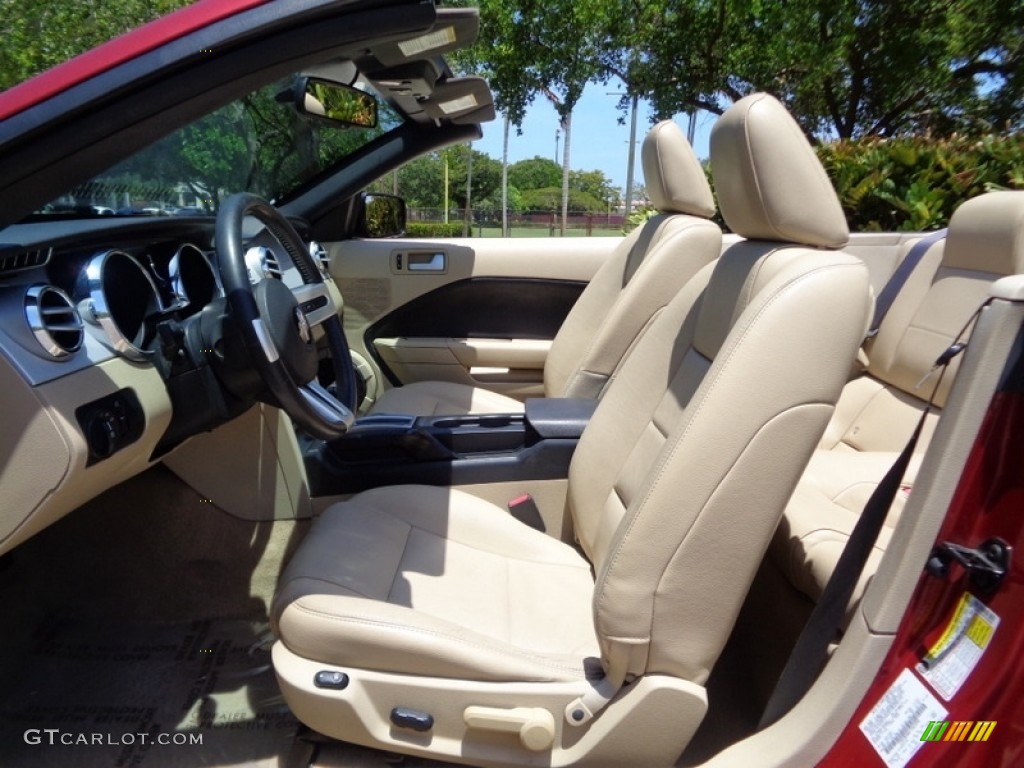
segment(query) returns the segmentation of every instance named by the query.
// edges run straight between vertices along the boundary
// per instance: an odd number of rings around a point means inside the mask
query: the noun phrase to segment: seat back
[[[865,347],[870,361],[864,375],[846,384],[837,404],[836,411],[789,504],[771,549],[772,560],[795,588],[815,601],[819,598],[869,497],[910,437],[932,391],[936,379],[925,380],[938,356],[948,347],[987,298],[993,281],[1008,275],[1024,273],[1024,192],[992,192],[966,201],[952,215],[946,240],[932,245],[897,296],[876,337]],[[916,479],[920,459],[929,444],[941,414],[934,410],[927,418],[912,461],[868,561],[860,577],[850,605],[851,612],[876,570]],[[960,355],[952,360],[936,393],[936,405],[943,408],[960,363]]]
[[[897,296],[877,335],[866,348],[869,364],[866,370],[868,381],[854,382],[842,396],[838,413],[826,433],[823,448],[848,448],[859,451],[899,451],[907,440],[933,386],[919,384],[930,371],[937,357],[947,348],[988,295],[992,282],[1008,275],[1024,273],[1024,258],[1020,245],[1024,193],[1007,191],[989,193],[964,202],[952,215],[946,240],[932,245]],[[953,358],[936,394],[935,405],[943,408],[960,362],[960,357]],[[938,416],[933,418],[918,450],[924,452]]]
[[[712,167],[725,221],[744,238],[691,280],[645,333],[600,404],[580,442],[570,469],[569,503],[579,543],[593,563],[597,575],[592,608],[605,668],[610,677],[658,673],[703,683],[722,648],[785,503],[827,422],[867,323],[870,305],[868,271],[858,259],[830,249],[846,240],[846,223],[838,200],[807,141],[781,104],[769,96],[758,95],[738,101],[720,120],[711,134]]]
[[[553,342],[545,364],[544,376],[545,394],[550,397],[599,398],[626,355],[652,319],[699,269],[718,257],[721,250],[721,231],[710,219],[716,208],[705,173],[685,137],[673,121],[664,121],[654,126],[646,137],[641,152],[645,178],[652,204],[660,212],[626,237],[596,273],[565,320]]]

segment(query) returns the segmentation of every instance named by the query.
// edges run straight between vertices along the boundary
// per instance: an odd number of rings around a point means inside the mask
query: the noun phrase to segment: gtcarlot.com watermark
[[[23,731],[23,738],[26,744],[54,746],[58,745],[75,746],[142,746],[157,745],[194,746],[203,744],[203,733],[125,733],[119,734],[96,732],[77,732],[51,728],[38,729],[34,728]]]

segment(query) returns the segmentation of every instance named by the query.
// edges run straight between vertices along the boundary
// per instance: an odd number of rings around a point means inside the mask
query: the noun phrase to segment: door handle
[[[425,272],[442,273],[446,271],[446,253],[442,251],[435,252],[410,252],[407,256],[407,270],[413,272]]]

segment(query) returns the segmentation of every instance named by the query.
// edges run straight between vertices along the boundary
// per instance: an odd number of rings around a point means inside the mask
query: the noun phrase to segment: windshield
[[[293,77],[260,89],[180,129],[84,183],[74,187],[33,214],[29,219],[154,215],[216,215],[220,201],[236,192],[247,191],[278,203],[312,179],[342,164],[346,157],[401,123],[399,115],[380,99],[378,124],[375,128],[349,127],[303,116],[292,105]]]

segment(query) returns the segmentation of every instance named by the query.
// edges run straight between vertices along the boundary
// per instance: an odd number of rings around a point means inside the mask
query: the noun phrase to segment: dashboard
[[[5,416],[0,435],[0,555],[102,491],[147,468],[190,437],[223,424],[251,408],[261,384],[247,359],[232,343],[226,304],[213,248],[215,222],[210,218],[62,221],[21,224],[0,231],[0,390],[3,394]],[[303,282],[285,252],[261,226],[243,233],[250,282],[275,278],[292,287]],[[311,253],[325,259],[322,249],[311,243]]]

